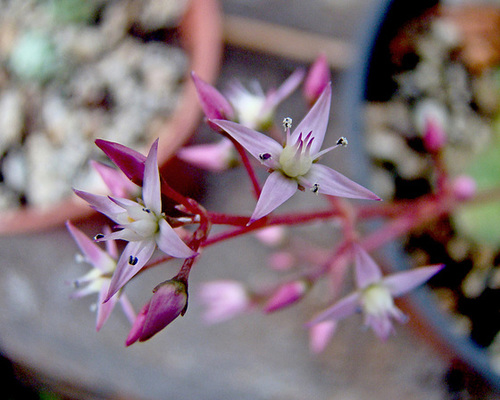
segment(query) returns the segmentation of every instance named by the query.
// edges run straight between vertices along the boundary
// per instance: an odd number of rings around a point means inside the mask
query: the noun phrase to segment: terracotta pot
[[[158,158],[160,165],[164,165],[181,146],[189,139],[200,120],[201,112],[195,89],[190,76],[192,70],[196,71],[198,75],[208,82],[213,82],[217,76],[220,64],[222,51],[222,35],[221,18],[217,0],[190,0],[187,10],[179,26],[181,44],[187,53],[190,61],[181,95],[177,105],[170,118],[160,130],[160,137]],[[75,196],[70,197],[51,207],[27,207],[0,213],[0,234],[11,234],[40,231],[53,227],[62,225],[67,219],[78,220],[89,216],[94,212],[85,203]]]
[[[363,135],[366,131],[364,124],[364,114],[366,100],[383,101],[388,100],[394,89],[391,77],[389,41],[404,22],[437,4],[436,0],[409,3],[393,0],[380,0],[375,3],[367,15],[365,27],[357,39],[359,53],[352,69],[348,72],[344,81],[346,95],[343,104],[348,132],[361,132],[361,134],[350,136],[350,142],[360,149],[363,145]],[[416,334],[431,345],[443,358],[451,364],[458,360],[467,365],[470,370],[478,373],[492,385],[496,390],[500,390],[500,377],[491,366],[489,357],[486,351],[477,345],[468,337],[458,333],[453,323],[452,317],[441,310],[437,298],[430,288],[424,286],[404,297],[398,304],[410,317],[410,325]],[[397,271],[408,269],[412,262],[399,243],[392,243],[384,248],[381,254],[383,263],[390,269]],[[356,180],[369,186],[367,180],[370,163],[367,157],[363,156],[355,162],[360,179]]]

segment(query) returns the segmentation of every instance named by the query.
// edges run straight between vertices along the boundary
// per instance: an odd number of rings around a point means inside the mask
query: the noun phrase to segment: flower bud
[[[309,346],[312,353],[318,354],[322,352],[326,347],[331,338],[335,332],[337,325],[337,321],[333,320],[325,320],[327,321],[320,322],[311,326],[309,332]]]
[[[303,90],[304,96],[309,104],[312,105],[319,97],[323,91],[327,86],[331,80],[330,73],[330,68],[325,54],[321,54],[315,61],[311,67],[306,77]]]
[[[278,289],[271,297],[264,306],[264,312],[269,313],[273,312],[286,307],[296,302],[302,298],[308,290],[310,285],[307,281],[303,280],[299,280],[287,283],[278,288]]]
[[[186,283],[174,279],[163,282],[154,289],[154,293],[149,302],[145,304],[138,315],[126,340],[127,347],[137,341],[146,341],[169,324],[180,315],[184,314],[187,308],[188,297]]]
[[[462,175],[455,178],[453,182],[453,192],[455,196],[458,200],[467,200],[473,197],[476,193],[476,184],[475,180],[471,177],[466,175]]]
[[[426,119],[425,128],[423,139],[424,145],[427,151],[434,153],[439,151],[443,148],[446,143],[447,137],[442,125],[435,119],[431,117]]]

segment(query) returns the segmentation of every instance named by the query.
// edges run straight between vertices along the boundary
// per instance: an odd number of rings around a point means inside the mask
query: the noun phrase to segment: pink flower
[[[218,119],[236,121],[252,129],[264,129],[270,126],[277,106],[295,90],[303,79],[304,71],[300,69],[292,73],[278,89],[269,91],[265,93],[256,81],[251,90],[246,89],[240,82],[233,82],[225,96],[212,86],[200,78],[192,71],[192,77],[196,87],[201,105],[207,118],[210,120]]]
[[[339,146],[346,144],[346,140],[342,137],[336,146],[320,151],[326,131],[329,116],[331,97],[331,89],[329,85],[309,112],[291,134],[288,120],[284,121],[287,129],[285,146],[283,146],[268,136],[231,121],[219,120],[211,121],[224,130],[245,148],[271,172],[264,185],[253,214],[250,219],[249,224],[267,215],[291,197],[300,188],[307,188],[316,193],[352,198],[380,200],[375,194],[336,171],[317,162],[321,156]]]
[[[187,308],[188,299],[187,288],[186,284],[174,278],[158,285],[153,291],[154,293],[152,297],[143,307],[138,315],[126,340],[127,347],[137,341],[143,342],[149,339],[168,325],[180,315],[184,315]]]
[[[98,293],[96,328],[98,332],[107,320],[118,301],[121,303],[123,310],[127,317],[132,322],[135,318],[135,314],[127,297],[124,293],[118,292],[111,297],[109,301],[104,303],[109,287],[111,280],[111,274],[116,270],[116,265],[117,249],[114,241],[107,242],[108,252],[103,250],[82,232],[68,221],[66,225],[70,233],[83,254],[83,260],[91,264],[93,267],[88,273],[73,282],[77,290],[71,297],[78,298],[89,295],[94,293]]]
[[[158,140],[153,144],[145,161],[141,202],[137,202],[124,198],[97,195],[75,189],[75,193],[86,201],[96,210],[102,213],[118,224],[119,230],[106,235],[96,235],[97,241],[120,239],[129,242],[124,249],[118,261],[116,270],[112,277],[106,301],[125,285],[149,260],[157,247],[167,255],[178,258],[189,258],[197,254],[186,245],[168,223],[162,213],[162,206],[159,173],[157,162],[157,156]]]
[[[218,323],[232,318],[237,315],[242,313],[250,308],[251,302],[248,292],[242,284],[236,281],[223,280],[204,283],[199,290],[199,295],[201,300],[207,308],[204,317],[205,321],[209,323]]]
[[[386,340],[394,330],[391,320],[393,318],[402,324],[407,318],[395,305],[393,299],[415,288],[425,282],[442,269],[442,265],[427,266],[408,271],[396,273],[389,276],[383,277],[379,267],[360,245],[353,244],[356,281],[357,290],[337,302],[314,318],[308,325],[312,326],[325,321],[338,321],[359,311],[363,312],[365,325],[369,326],[381,340]]]
[[[291,74],[276,90],[271,90],[265,93],[257,81],[253,82],[252,90],[248,90],[239,82],[233,82],[226,94],[235,111],[235,118],[230,120],[236,121],[245,126],[252,129],[261,129],[266,130],[272,125],[276,107],[294,91],[298,87],[304,76],[304,72],[301,68]]]

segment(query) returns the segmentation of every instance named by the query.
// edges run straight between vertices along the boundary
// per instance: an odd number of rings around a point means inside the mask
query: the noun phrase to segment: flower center
[[[159,229],[159,219],[162,217],[159,217],[151,210],[147,208],[139,206],[128,209],[129,215],[129,219],[130,223],[126,227],[131,230],[141,237],[146,238],[152,237]]]
[[[377,284],[373,284],[364,289],[362,293],[362,301],[363,311],[367,314],[377,316],[384,315],[389,311],[394,308],[394,304],[393,299],[388,289],[382,285]]]
[[[279,162],[283,173],[289,177],[294,178],[305,175],[310,169],[313,162],[313,159],[310,154],[310,148],[313,141],[312,132],[310,132],[303,140],[301,133],[294,144],[290,144],[288,140],[279,158]]]

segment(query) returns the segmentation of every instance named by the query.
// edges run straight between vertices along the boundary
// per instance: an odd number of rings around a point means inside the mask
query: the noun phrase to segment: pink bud
[[[477,189],[475,180],[471,177],[466,175],[462,175],[455,178],[453,182],[453,190],[455,197],[459,200],[467,200],[473,197],[476,193],[476,189]]]
[[[173,279],[158,285],[154,290],[154,294],[148,303],[143,307],[138,315],[126,340],[126,345],[128,346],[134,343],[138,340],[142,342],[149,339],[164,328],[180,315],[184,314],[186,310],[188,297],[186,284],[177,280]]]
[[[330,69],[327,58],[325,54],[321,54],[315,61],[311,67],[308,73],[304,83],[303,93],[308,103],[311,105],[316,101],[327,86],[331,79],[330,73]]]
[[[268,261],[270,267],[278,271],[285,271],[291,269],[294,265],[296,260],[294,256],[290,252],[286,251],[279,251],[275,252],[269,256]]]
[[[255,235],[261,242],[267,245],[272,247],[280,245],[284,240],[286,235],[286,231],[284,227],[280,226],[271,226],[258,230]]]
[[[325,320],[327,321],[320,322],[311,326],[309,333],[310,335],[310,348],[311,352],[317,354],[322,352],[326,347],[331,338],[335,332],[337,325],[337,321],[333,320]]]
[[[284,284],[274,293],[264,306],[263,310],[267,313],[270,313],[286,307],[296,302],[302,298],[307,291],[309,287],[309,283],[303,280],[299,280]]]
[[[441,125],[436,118],[428,117],[425,122],[425,129],[423,139],[425,148],[430,152],[433,153],[440,151],[446,143],[446,133]]]

